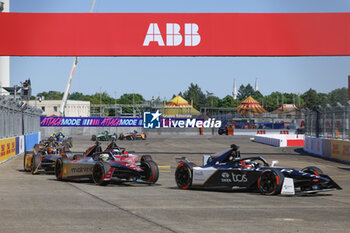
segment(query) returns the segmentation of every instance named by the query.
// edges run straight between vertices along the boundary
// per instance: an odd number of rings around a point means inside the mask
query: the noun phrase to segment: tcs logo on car
[[[237,174],[231,173],[231,177],[230,178],[230,174],[226,172],[224,172],[220,175],[222,176],[221,181],[222,182],[228,183],[229,182],[233,182],[244,183],[248,181],[247,176],[246,178],[246,174]],[[232,180],[231,178],[232,176]]]
[[[193,47],[199,45],[201,40],[201,37],[198,32],[199,28],[198,24],[192,23],[184,23],[184,35],[180,34],[181,27],[179,24],[173,23],[166,23],[166,44],[164,43],[164,39],[157,23],[150,23],[148,29],[148,30],[143,43],[143,46],[149,46],[152,41],[158,44],[158,46],[180,46],[184,39],[184,45]]]

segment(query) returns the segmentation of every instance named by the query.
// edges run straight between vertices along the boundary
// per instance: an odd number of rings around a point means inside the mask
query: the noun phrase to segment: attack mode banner
[[[108,117],[48,117],[40,116],[40,126],[43,127],[142,127],[143,123],[142,118],[130,118]]]
[[[0,55],[21,56],[313,56],[336,55],[350,55],[350,13],[0,13]]]

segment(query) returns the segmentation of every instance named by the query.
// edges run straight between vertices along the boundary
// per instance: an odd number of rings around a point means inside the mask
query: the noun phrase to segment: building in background
[[[68,100],[67,101],[67,102],[65,114],[66,117],[90,117],[90,101]],[[35,106],[43,111],[42,115],[51,116],[59,116],[60,112],[59,112],[62,102],[62,100],[44,100],[40,101],[36,100],[31,100],[28,102],[30,106]]]

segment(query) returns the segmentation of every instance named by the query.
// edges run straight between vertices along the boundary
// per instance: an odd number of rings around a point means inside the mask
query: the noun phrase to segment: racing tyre
[[[306,173],[312,174],[318,176],[322,175],[323,174],[324,174],[322,170],[320,168],[313,166],[308,166],[310,167],[306,167],[301,170],[302,171]]]
[[[153,160],[151,156],[152,155],[142,155],[141,160],[141,162],[146,161]]]
[[[142,161],[140,166],[143,171],[144,171],[143,176],[143,180],[152,184],[156,183],[159,177],[159,172],[158,165],[152,160],[145,160],[147,161]]]
[[[55,163],[55,173],[56,179],[60,181],[64,179],[62,179],[63,175],[63,164],[64,158],[58,158]]]
[[[104,186],[107,185],[108,181],[105,181],[104,179],[110,168],[110,165],[107,163],[103,162],[99,162],[95,164],[93,168],[92,177],[95,184],[98,185]]]
[[[31,162],[31,173],[33,174],[37,174],[38,172],[39,167],[41,162],[41,156],[38,154],[33,154]]]
[[[224,133],[222,129],[219,129],[218,132],[219,135],[222,135]]]
[[[91,140],[94,141],[96,141],[97,138],[96,135],[92,135],[92,136]]]
[[[175,178],[177,185],[180,189],[189,189],[192,185],[192,179],[193,173],[191,165],[187,163],[182,163],[178,165],[178,166],[175,173]]]
[[[320,168],[313,166],[308,166],[310,167],[306,167],[301,170],[302,171],[306,173],[314,175],[319,176],[323,174],[324,174],[322,170]],[[310,186],[305,186],[303,187],[304,186],[300,187],[300,189],[302,192],[307,191],[309,191],[310,194],[310,191],[313,191]],[[316,189],[314,192],[312,192],[313,194],[317,193]]]
[[[25,152],[24,152],[24,162],[23,163],[24,171],[30,171],[27,165],[26,161],[27,157],[27,153]]]
[[[270,195],[275,195],[280,194],[284,179],[284,176],[279,170],[275,169],[268,169],[263,172],[259,178],[257,182],[258,184],[258,188],[261,193],[261,194]]]

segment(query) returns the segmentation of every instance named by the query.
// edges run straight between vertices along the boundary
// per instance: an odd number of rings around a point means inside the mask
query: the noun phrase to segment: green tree
[[[328,94],[328,98],[331,105],[332,106],[336,106],[337,102],[338,102],[343,105],[346,105],[348,101],[348,88],[344,88],[339,88],[334,90],[329,93]]]
[[[236,107],[238,101],[233,99],[234,98],[230,95],[225,96],[224,98],[220,99],[219,104],[218,102],[218,107],[227,108],[232,108]]]
[[[193,101],[193,105],[196,109],[200,110],[200,108],[205,106],[206,102],[206,96],[198,85],[196,84],[191,83],[187,90],[183,93],[183,97],[190,103],[192,99]]]
[[[313,109],[319,105],[320,104],[319,97],[316,91],[310,88],[308,91],[301,95],[301,98],[304,100],[305,104],[306,105],[302,106],[310,109]]]
[[[118,101],[119,104],[140,104],[145,101],[145,100],[141,94],[132,93],[130,94],[123,94]],[[129,113],[133,113],[133,108],[131,107],[129,108],[123,108],[123,112]]]
[[[68,98],[70,100],[84,100],[85,96],[83,93],[79,92],[74,92],[70,94],[69,93]]]
[[[63,97],[64,92],[63,94],[63,92],[53,91],[50,91],[46,92],[42,92],[37,94],[37,97],[44,97],[45,100],[61,100]]]
[[[246,99],[247,97],[252,96],[254,95],[255,91],[251,85],[249,83],[247,86],[241,85],[238,91],[238,92],[237,96],[238,100],[242,101]]]
[[[216,96],[214,96],[214,94],[208,91],[206,91],[206,97],[205,106],[208,107],[217,107],[220,100],[220,98]]]

